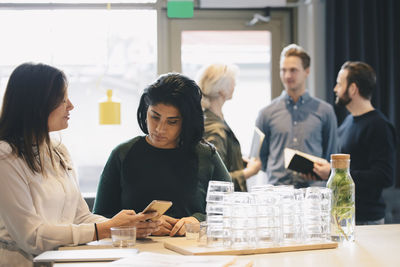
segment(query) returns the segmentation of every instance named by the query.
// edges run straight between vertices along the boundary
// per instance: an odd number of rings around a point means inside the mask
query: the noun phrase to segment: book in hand
[[[305,174],[311,174],[315,176],[318,180],[322,180],[317,174],[313,172],[314,164],[314,162],[325,162],[325,159],[308,154],[300,151],[288,148],[284,148],[284,158],[285,168],[290,169],[297,172]]]
[[[265,135],[258,127],[255,127],[254,130],[252,141],[250,149],[250,152],[248,156],[249,159],[254,158],[259,158],[260,151]]]

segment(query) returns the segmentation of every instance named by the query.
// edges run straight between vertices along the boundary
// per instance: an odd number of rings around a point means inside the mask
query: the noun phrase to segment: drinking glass
[[[229,210],[229,206],[224,203],[228,200],[228,195],[233,192],[234,186],[232,182],[217,181],[211,180],[208,186],[206,199],[207,203],[206,209],[207,215],[207,246],[214,247],[219,247],[224,245],[224,241],[230,234],[226,225],[228,225],[230,221],[228,219],[224,219],[224,213],[227,217]]]
[[[198,240],[199,236],[200,228],[200,223],[198,222],[196,223],[186,223],[185,226],[186,233],[185,235],[187,240]]]
[[[281,232],[282,230],[282,238],[281,242],[286,243],[295,243],[299,242],[300,237],[300,233],[298,231],[298,227],[296,227],[295,215],[295,211],[296,205],[295,201],[294,186],[289,186],[281,185],[276,187],[275,185],[274,190],[280,195],[281,199],[282,210],[281,214],[282,226]]]
[[[114,247],[131,247],[135,245],[136,241],[136,227],[134,226],[121,226],[119,227],[111,227],[110,229],[111,233],[112,243]]]
[[[253,193],[255,197],[256,201],[257,209],[257,223],[256,227],[257,243],[257,247],[267,247],[274,246],[278,245],[280,241],[281,219],[281,204],[280,195],[272,190],[268,191],[257,191]]]
[[[322,205],[322,195],[321,188],[317,187],[308,187],[306,191],[305,200],[304,210],[305,226],[305,236],[306,242],[316,242],[321,241],[325,239],[325,234],[323,230],[323,214],[321,209]]]
[[[257,208],[255,198],[253,194],[246,192],[235,192],[230,195],[231,197],[230,205],[231,205],[230,221],[230,225],[231,243],[232,248],[241,248],[250,247],[248,248],[256,247],[256,240],[257,212]]]

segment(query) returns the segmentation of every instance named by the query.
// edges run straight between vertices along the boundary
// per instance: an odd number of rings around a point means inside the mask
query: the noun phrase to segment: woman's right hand
[[[165,236],[169,235],[174,226],[174,225],[180,220],[166,215],[162,215],[159,220],[161,221],[161,224],[158,231],[153,232],[152,235],[157,236]]]
[[[106,238],[110,237],[110,228],[118,226],[136,226],[136,234],[138,238],[143,238],[160,229],[161,221],[159,220],[153,222],[149,219],[156,217],[159,213],[155,212],[143,214],[143,213],[136,214],[134,210],[122,210],[112,218],[107,221],[101,223],[97,223],[98,234],[100,239]]]

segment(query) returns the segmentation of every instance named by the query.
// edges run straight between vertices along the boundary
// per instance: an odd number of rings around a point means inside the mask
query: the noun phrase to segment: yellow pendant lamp
[[[109,125],[120,124],[120,117],[121,103],[118,101],[113,100],[112,96],[113,92],[110,88],[108,91],[107,89],[107,97],[106,101],[103,101],[99,103],[99,123],[102,125]]]

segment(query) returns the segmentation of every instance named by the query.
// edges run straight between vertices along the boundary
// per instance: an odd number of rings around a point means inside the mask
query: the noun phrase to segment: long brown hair
[[[48,125],[48,118],[51,112],[61,104],[64,98],[67,85],[67,80],[65,75],[61,70],[45,64],[24,63],[18,66],[12,73],[9,79],[4,96],[0,117],[0,140],[6,141],[12,148],[13,153],[24,159],[33,173],[44,173],[43,158],[43,152],[47,151],[53,160]]]

